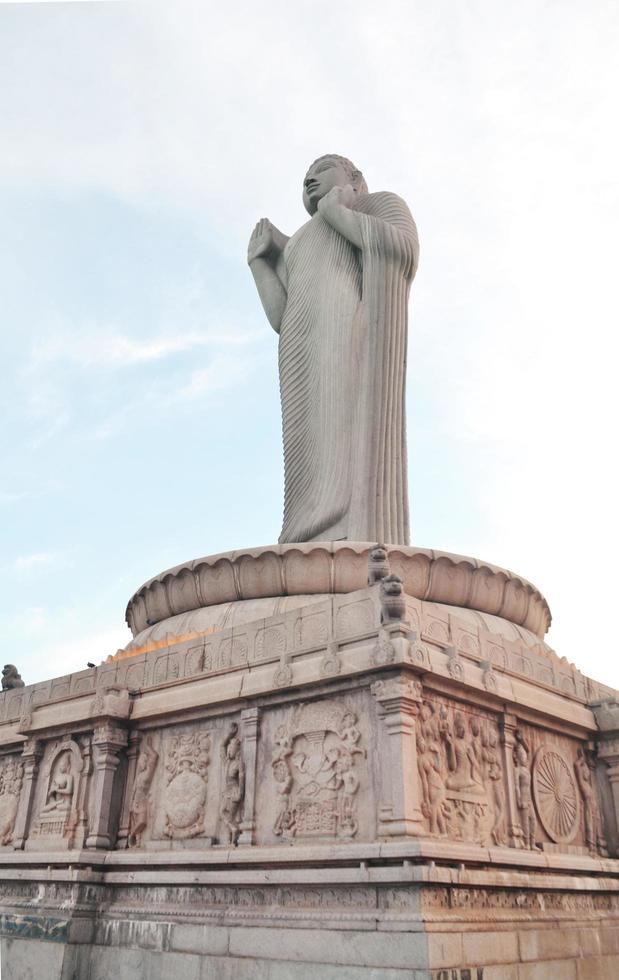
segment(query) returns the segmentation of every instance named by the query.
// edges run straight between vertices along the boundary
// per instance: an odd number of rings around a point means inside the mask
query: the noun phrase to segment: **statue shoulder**
[[[385,191],[381,191],[360,195],[356,209],[369,214],[373,214],[382,217],[389,213],[408,216],[412,221],[412,216],[409,208],[406,202],[398,195],[392,192]]]

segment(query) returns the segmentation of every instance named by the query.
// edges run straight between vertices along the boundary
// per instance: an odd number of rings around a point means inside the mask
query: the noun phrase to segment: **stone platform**
[[[522,578],[472,559],[409,548],[389,548],[388,567],[380,567],[368,544],[341,542],[264,548],[201,559],[155,577],[138,591],[127,607],[134,640],[99,667],[0,695],[0,862],[3,977],[133,978],[311,980],[509,980],[609,978],[619,976],[619,704],[617,693],[585,677],[543,643],[551,615],[541,594]]]

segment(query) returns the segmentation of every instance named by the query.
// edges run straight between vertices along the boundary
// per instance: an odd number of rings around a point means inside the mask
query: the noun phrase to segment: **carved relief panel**
[[[214,844],[235,845],[240,834],[245,793],[245,764],[243,756],[243,740],[238,723],[221,719],[205,725],[200,723],[174,726],[156,733],[145,733],[141,735],[125,796],[128,817],[127,844],[130,848],[143,846],[158,849],[175,841],[179,846],[201,846]]]
[[[417,722],[417,762],[421,787],[422,809],[426,830],[430,834],[484,845],[504,845],[506,836],[506,795],[498,726],[491,714],[445,698],[441,699],[428,695],[423,701]]]
[[[5,846],[11,844],[13,836],[23,779],[23,765],[19,757],[13,755],[0,758],[0,845]]]
[[[51,848],[77,848],[83,846],[87,831],[87,803],[88,781],[91,769],[91,739],[89,734],[75,738],[61,739],[48,744],[45,749],[39,772],[33,815],[27,846],[32,849]]]
[[[518,806],[520,811],[520,822],[524,846],[557,851],[575,850],[606,854],[606,843],[601,813],[599,789],[594,756],[587,745],[569,737],[529,725],[519,725],[515,733],[514,762]]]
[[[299,704],[270,712],[263,721],[257,794],[257,818],[259,843],[277,842],[369,839],[375,832],[375,806],[367,747],[375,742],[370,732],[369,712],[362,708],[362,696],[355,694]]]

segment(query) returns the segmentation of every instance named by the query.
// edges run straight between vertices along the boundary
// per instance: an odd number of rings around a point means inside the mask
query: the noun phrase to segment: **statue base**
[[[3,966],[9,977],[155,977],[301,980],[311,975],[326,980],[454,980],[610,977],[619,974],[619,704],[616,693],[584,676],[542,642],[550,611],[537,590],[518,576],[471,559],[414,549],[388,548],[388,567],[378,567],[370,545],[341,542],[280,546],[201,559],[158,576],[137,592],[127,608],[135,639],[100,667],[6,693],[0,698],[0,784]],[[47,808],[61,791],[72,802],[56,827]]]

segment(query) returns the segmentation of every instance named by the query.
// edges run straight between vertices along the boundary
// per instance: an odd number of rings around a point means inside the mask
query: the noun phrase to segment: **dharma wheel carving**
[[[579,823],[578,789],[572,769],[563,756],[554,748],[542,746],[536,754],[533,766],[533,790],[536,807],[540,822],[551,840],[556,843],[569,843],[575,836]]]

